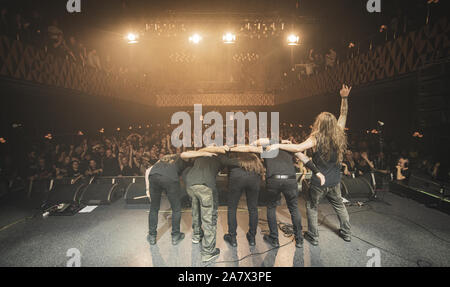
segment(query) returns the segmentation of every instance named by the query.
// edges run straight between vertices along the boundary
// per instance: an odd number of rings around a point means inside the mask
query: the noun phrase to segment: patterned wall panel
[[[4,36],[0,36],[0,76],[15,78],[42,84],[78,90],[88,94],[110,97],[115,97],[146,104],[154,104],[156,100],[159,106],[189,106],[195,103],[217,106],[258,106],[270,106],[317,95],[335,92],[343,82],[353,86],[365,85],[377,81],[416,71],[425,64],[450,56],[449,51],[450,43],[449,36],[450,26],[448,20],[444,18],[432,25],[428,25],[395,40],[384,44],[337,65],[334,68],[309,77],[303,77],[293,85],[276,97],[276,103],[274,95],[261,93],[245,94],[223,94],[175,95],[160,95],[155,99],[151,95],[151,83],[131,77],[126,77],[118,73],[108,73],[72,63],[63,58],[57,57],[16,40],[11,40]]]
[[[37,50],[33,47],[16,40],[12,40],[4,36],[0,36],[0,76],[14,78],[46,85],[71,89],[80,91],[88,94],[107,97],[116,97],[147,104],[153,104],[152,97],[149,97],[149,90],[144,82],[128,77],[124,77],[117,73],[108,73],[73,63],[64,58],[57,57],[41,49]]]
[[[195,104],[201,104],[205,106],[273,106],[275,103],[275,96],[272,94],[259,93],[225,94],[202,94],[180,95],[156,95],[156,102],[158,107],[183,107],[192,106]]]
[[[449,36],[450,26],[448,19],[444,18],[434,24],[425,26],[418,30],[405,35],[367,52],[341,63],[333,68],[318,74],[309,77],[305,76],[286,91],[277,97],[277,104],[283,103],[304,98],[333,92],[337,91],[342,83],[347,83],[353,86],[358,86],[416,71],[425,64],[450,56],[449,50],[450,44]]]

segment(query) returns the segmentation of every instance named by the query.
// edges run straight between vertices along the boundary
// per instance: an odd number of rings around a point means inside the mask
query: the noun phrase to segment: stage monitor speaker
[[[353,198],[371,198],[374,194],[374,190],[372,185],[368,178],[364,177],[358,177],[354,178],[345,176],[343,176],[341,180],[341,192],[343,197],[349,200]]]
[[[419,175],[415,174],[412,174],[409,179],[408,184],[410,187],[435,195],[439,197],[444,197],[448,196],[448,186],[446,186],[442,183],[429,179],[424,176]]]
[[[28,186],[27,193],[27,197],[33,207],[38,208],[42,207],[43,203],[44,205],[47,200],[49,195],[50,184],[50,180],[32,180],[34,181],[30,181]]]
[[[107,179],[103,178],[98,179],[94,181],[87,186],[80,199],[80,202],[87,205],[106,205],[112,203],[123,196],[125,190],[122,184],[116,183],[114,178]]]
[[[58,204],[67,203],[69,204],[74,203],[79,203],[82,193],[87,186],[87,181],[83,180],[79,180],[75,181],[72,179],[63,179],[59,180],[56,180],[50,183],[51,188],[49,194],[46,204],[46,206],[50,206]]]
[[[146,188],[145,181],[143,177],[135,177],[137,178],[133,178],[126,188],[124,197],[126,201],[127,204],[148,204],[151,202],[150,201],[146,194]]]

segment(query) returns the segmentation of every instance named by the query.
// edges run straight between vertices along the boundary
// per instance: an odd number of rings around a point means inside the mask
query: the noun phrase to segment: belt
[[[294,175],[273,175],[269,178],[272,179],[296,179],[296,176]]]

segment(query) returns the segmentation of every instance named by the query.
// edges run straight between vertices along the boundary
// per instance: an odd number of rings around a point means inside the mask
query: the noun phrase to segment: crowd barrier
[[[40,207],[44,209],[59,204],[105,205],[110,204],[123,197],[127,204],[148,204],[149,200],[146,195],[146,188],[144,176],[119,176],[117,177],[102,177],[80,178],[77,179],[69,178],[30,181],[27,190],[27,198],[36,203],[35,206]],[[225,174],[219,174],[216,180],[219,193],[219,204],[226,205],[227,201],[228,181],[228,176]],[[304,180],[311,178],[311,173],[305,174],[297,173],[298,191],[300,192],[304,184]],[[259,201],[260,205],[266,204],[265,182],[261,180],[261,189]],[[181,197],[187,197],[184,183],[181,180]]]

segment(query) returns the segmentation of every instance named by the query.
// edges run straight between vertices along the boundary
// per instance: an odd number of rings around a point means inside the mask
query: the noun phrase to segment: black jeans
[[[270,234],[271,239],[278,239],[278,228],[276,214],[276,208],[280,203],[281,197],[281,193],[283,194],[286,200],[287,206],[290,213],[294,231],[294,235],[297,241],[303,238],[302,234],[301,217],[298,207],[298,187],[296,179],[271,179],[269,178],[266,183],[266,189],[270,198],[267,208],[267,218],[269,226]]]
[[[261,181],[261,177],[256,174],[249,173],[247,176],[235,176],[229,178],[228,203],[228,231],[232,236],[236,236],[237,224],[236,214],[239,200],[243,192],[247,193],[246,194],[246,198],[249,214],[249,234],[255,237],[257,229],[258,221],[258,207],[257,207],[259,195]]]
[[[180,190],[180,185],[179,181],[174,181],[168,178],[158,174],[150,175],[150,191],[151,201],[149,217],[149,234],[156,236],[157,234],[158,215],[160,207],[161,195],[165,190],[171,206],[172,212],[172,236],[177,236],[180,232],[181,211]]]
[[[318,226],[318,206],[321,199],[325,196],[332,206],[336,213],[340,222],[340,228],[345,235],[351,235],[349,217],[348,213],[342,199],[340,187],[340,183],[336,185],[331,187],[319,187],[311,185],[307,194],[306,206],[307,210],[308,224],[308,232],[312,237],[317,239],[319,237]]]

